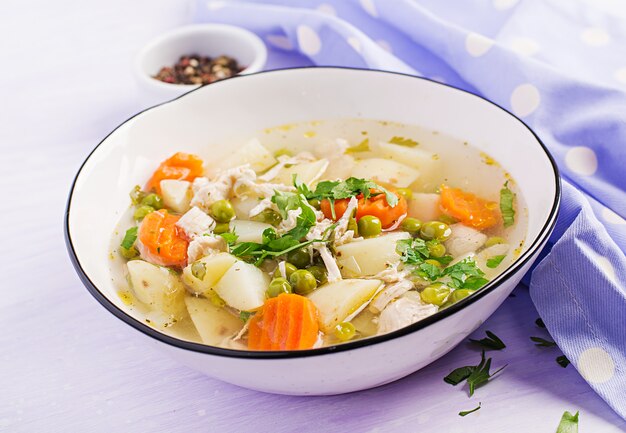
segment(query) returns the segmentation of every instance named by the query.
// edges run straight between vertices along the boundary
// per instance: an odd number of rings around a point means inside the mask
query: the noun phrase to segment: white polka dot
[[[604,30],[600,28],[587,28],[581,33],[580,37],[582,41],[586,44],[590,46],[597,47],[607,45],[610,41],[610,37],[608,33]]]
[[[604,383],[610,380],[614,376],[615,366],[614,362],[610,355],[605,350],[596,347],[585,350],[579,357],[576,366],[581,375],[588,381],[594,383]]]
[[[281,35],[268,35],[266,38],[267,42],[276,47],[285,50],[293,50],[293,45],[289,38],[285,36]]]
[[[525,56],[531,56],[537,53],[540,49],[539,45],[533,39],[523,37],[519,37],[512,40],[510,46],[511,49],[520,55]]]
[[[315,31],[308,26],[304,25],[299,25],[297,31],[298,43],[302,52],[308,55],[315,55],[320,52],[321,46],[321,41],[319,37]]]
[[[583,146],[572,147],[567,153],[565,160],[567,167],[575,173],[578,174],[588,176],[592,175],[596,172],[598,164],[595,152],[590,148]]]
[[[596,256],[596,263],[601,270],[604,274],[612,283],[617,284],[617,282],[615,270],[609,259],[603,256]]]
[[[376,42],[381,48],[390,53],[394,52],[389,42],[385,40],[381,39],[377,40],[376,41]]]
[[[488,52],[493,45],[494,41],[480,34],[474,33],[469,33],[466,38],[465,42],[465,46],[466,50],[470,55],[474,57],[478,57],[483,55]]]
[[[493,0],[493,6],[498,10],[506,10],[511,8],[517,4],[519,0]]]
[[[360,53],[361,51],[361,44],[359,39],[355,37],[349,37],[347,40],[348,44],[357,52]]]
[[[222,8],[226,5],[224,1],[211,1],[207,4],[207,8],[208,10],[212,10],[214,11]]]
[[[510,101],[512,110],[517,116],[524,117],[534,112],[538,108],[540,101],[540,94],[537,88],[531,84],[522,84],[514,89],[511,95]]]
[[[614,74],[614,78],[618,81],[624,83],[626,83],[626,67],[625,67],[617,70]]]
[[[317,8],[317,11],[333,16],[336,16],[336,12],[335,8],[331,5],[326,3],[322,3],[324,4],[320,4]]]
[[[626,220],[616,213],[610,209],[605,207],[602,211],[602,216],[605,220],[606,221],[612,224],[621,225],[626,225]]]
[[[367,13],[373,17],[378,17],[378,12],[376,8],[373,0],[360,0],[360,3],[362,7]]]

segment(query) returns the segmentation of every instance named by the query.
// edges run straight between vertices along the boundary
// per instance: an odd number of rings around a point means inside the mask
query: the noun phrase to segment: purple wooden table
[[[8,0],[0,6],[0,39],[3,43],[3,66],[0,70],[1,95],[0,114],[0,142],[3,167],[0,188],[7,195],[2,202],[2,289],[0,297],[0,387],[0,432],[192,432],[201,431],[310,432],[333,431],[410,432],[554,432],[563,410],[580,411],[581,432],[616,432],[626,429],[626,425],[587,385],[572,366],[563,369],[554,362],[559,349],[536,348],[529,339],[530,335],[547,336],[533,324],[537,316],[524,287],[520,287],[479,331],[492,330],[508,344],[503,352],[490,352],[495,366],[509,363],[503,374],[468,398],[466,387],[452,387],[441,380],[454,367],[477,363],[480,353],[465,343],[434,364],[398,382],[372,390],[340,396],[298,398],[257,393],[213,380],[179,365],[154,350],[151,342],[104,311],[81,285],[68,260],[62,234],[62,217],[71,179],[85,156],[109,130],[141,108],[136,102],[130,68],[133,53],[155,34],[188,21],[188,10],[182,2],[171,0],[110,1],[99,4],[66,0],[55,2],[20,2]],[[463,418],[456,413],[473,408],[481,401],[482,410]],[[284,58],[271,57],[269,67],[288,66]]]

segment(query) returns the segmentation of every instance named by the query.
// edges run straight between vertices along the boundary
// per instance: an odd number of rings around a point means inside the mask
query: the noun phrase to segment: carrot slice
[[[166,266],[184,266],[187,261],[187,255],[188,241],[182,231],[174,224],[179,220],[179,216],[171,215],[164,209],[147,214],[143,220],[139,229],[138,237],[141,245],[141,254],[143,258],[155,264]]]
[[[441,188],[441,210],[445,213],[455,218],[464,224],[479,230],[486,229],[495,225],[501,220],[497,203],[478,197],[474,194],[463,190],[442,185]]]
[[[308,298],[295,294],[282,294],[277,297],[268,299],[260,310],[250,319],[248,337],[248,348],[252,350],[299,350],[312,348],[318,339],[319,329],[317,308]]]
[[[204,172],[203,165],[203,161],[198,157],[194,155],[181,152],[178,152],[161,163],[148,182],[146,186],[146,191],[154,190],[159,194],[161,193],[160,184],[161,180],[169,179],[193,181],[197,177],[202,176]]]
[[[383,229],[391,227],[395,224],[407,213],[408,205],[406,199],[401,195],[393,191],[398,198],[398,202],[395,207],[391,207],[388,203],[384,194],[378,194],[365,199],[362,194],[357,196],[358,202],[356,217],[357,221],[364,216],[369,215],[375,216],[380,219]],[[336,221],[345,213],[348,205],[349,199],[341,199],[335,201],[334,205]],[[325,199],[320,202],[320,207],[326,218],[333,219],[332,212],[329,200]],[[372,194],[379,192],[372,190]]]

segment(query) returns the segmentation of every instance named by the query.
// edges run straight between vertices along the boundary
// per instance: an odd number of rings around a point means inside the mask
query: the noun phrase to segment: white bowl
[[[301,395],[337,394],[378,386],[401,378],[429,364],[449,351],[488,318],[512,291],[538,254],[553,229],[560,198],[560,185],[556,165],[539,139],[526,125],[505,110],[475,95],[424,79],[394,73],[338,68],[304,68],[267,72],[225,80],[203,87],[176,100],[142,112],[122,124],[100,143],[81,167],[70,193],[65,226],[68,250],[78,273],[92,295],[111,313],[146,336],[159,347],[182,362],[210,376],[245,387],[266,392]],[[480,290],[452,306],[412,325],[389,334],[319,349],[285,352],[236,351],[183,341],[164,334],[147,325],[140,314],[128,308],[118,297],[108,268],[110,236],[121,215],[128,207],[128,192],[135,184],[148,177],[155,166],[168,155],[180,150],[218,157],[232,151],[218,144],[226,139],[250,137],[264,128],[289,123],[334,118],[370,118],[421,126],[467,140],[496,159],[515,179],[526,200],[528,209],[528,233],[521,255],[510,267]]]
[[[163,66],[173,66],[182,55],[197,54],[212,57],[226,55],[236,59],[241,66],[246,68],[238,74],[248,74],[260,71],[265,65],[267,58],[267,48],[259,37],[247,30],[239,27],[221,24],[200,24],[181,27],[160,36],[149,43],[137,54],[134,66],[134,73],[139,87],[141,102],[147,106],[170,100],[197,88],[202,85],[176,84],[166,83],[153,78]]]

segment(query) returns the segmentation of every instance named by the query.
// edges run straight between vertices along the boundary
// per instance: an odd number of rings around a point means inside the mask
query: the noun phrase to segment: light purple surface
[[[563,410],[581,411],[581,432],[622,432],[626,424],[593,392],[573,368],[562,369],[554,362],[559,350],[535,348],[528,336],[547,336],[533,324],[537,314],[522,286],[474,336],[490,328],[509,345],[504,352],[490,352],[495,366],[509,364],[501,376],[468,398],[467,389],[446,384],[441,380],[452,368],[477,362],[481,354],[464,343],[441,360],[404,380],[373,390],[341,396],[310,398],[276,396],[245,390],[200,375],[163,357],[147,339],[107,313],[83,288],[69,263],[62,235],[62,216],[71,181],[82,160],[105,134],[140,108],[135,100],[130,65],[133,54],[154,35],[185,22],[190,17],[180,1],[129,1],[115,0],[100,4],[64,0],[60,2],[4,2],[0,9],[0,38],[4,43],[2,50],[0,124],[2,213],[0,261],[3,265],[0,302],[0,387],[0,432],[87,432],[306,431],[554,432]],[[462,419],[457,412],[475,407],[480,400],[483,408]],[[271,58],[269,67],[284,65],[279,58]]]

